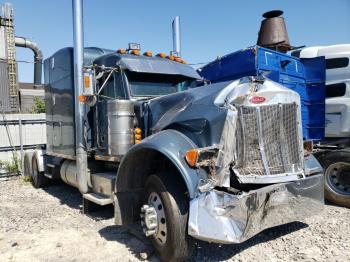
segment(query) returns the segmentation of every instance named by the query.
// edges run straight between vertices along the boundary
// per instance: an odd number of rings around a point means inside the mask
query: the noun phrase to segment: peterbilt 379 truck
[[[52,179],[60,179],[70,185],[79,189],[82,194],[84,210],[87,211],[91,203],[99,205],[114,204],[115,223],[122,226],[140,220],[144,233],[150,238],[159,257],[165,261],[182,260],[190,255],[193,248],[194,239],[220,243],[240,243],[267,228],[297,220],[316,213],[323,207],[323,187],[322,168],[314,157],[304,151],[301,127],[300,99],[298,94],[264,77],[245,77],[237,80],[196,87],[196,82],[201,79],[195,70],[184,63],[180,58],[166,57],[162,54],[155,56],[148,52],[141,56],[139,50],[120,50],[116,52],[98,48],[84,48],[84,95],[74,93],[73,48],[63,48],[44,61],[46,114],[47,120],[47,147],[26,155],[25,170],[30,170],[34,187],[43,187]],[[87,165],[85,172],[79,171],[76,148],[75,111],[78,102],[83,108],[83,143],[86,151]]]

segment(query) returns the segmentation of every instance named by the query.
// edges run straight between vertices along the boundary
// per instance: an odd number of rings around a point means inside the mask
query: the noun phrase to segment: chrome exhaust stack
[[[79,97],[83,92],[83,54],[84,50],[83,29],[83,7],[82,0],[72,0],[73,18],[73,27],[74,49],[74,84],[75,106],[75,131],[76,155],[77,177],[77,182],[79,191],[83,194],[88,193],[87,164],[87,159],[86,142],[84,138],[84,104],[79,101]]]
[[[174,56],[181,57],[181,42],[180,21],[180,17],[178,16],[176,16],[173,21],[172,24],[173,42],[173,51],[172,53],[176,55]]]

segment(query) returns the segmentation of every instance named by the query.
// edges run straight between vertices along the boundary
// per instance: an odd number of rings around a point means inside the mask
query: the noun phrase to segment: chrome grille
[[[255,175],[259,176],[266,175],[274,175],[298,171],[301,167],[301,163],[299,147],[298,124],[297,113],[298,105],[294,103],[282,104],[254,107],[242,106],[238,108],[239,112],[239,118],[237,130],[237,160],[236,169],[241,176],[248,175]]]

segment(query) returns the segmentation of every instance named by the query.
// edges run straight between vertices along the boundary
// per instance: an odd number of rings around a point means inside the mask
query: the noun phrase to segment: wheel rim
[[[167,223],[163,204],[160,197],[156,192],[152,192],[149,196],[148,201],[149,206],[153,206],[156,211],[157,215],[157,225],[156,232],[153,236],[155,240],[159,245],[163,245],[166,243],[167,237]]]
[[[350,164],[342,162],[338,162],[338,163],[331,164],[327,169],[325,173],[326,181],[330,188],[330,189],[339,194],[344,195],[350,196]]]

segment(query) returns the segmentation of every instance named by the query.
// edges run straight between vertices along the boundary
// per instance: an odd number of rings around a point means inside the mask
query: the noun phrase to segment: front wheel
[[[187,235],[188,212],[189,200],[182,185],[172,177],[172,174],[159,174],[157,175],[151,175],[146,182],[146,190],[144,202],[145,204],[142,208],[141,216],[142,218],[142,225],[146,236],[150,236],[153,245],[157,254],[162,261],[182,261],[191,255],[194,245],[193,240]]]
[[[327,200],[336,204],[343,206],[350,207],[350,151],[341,150],[327,153],[321,157],[320,162],[324,169],[325,177],[325,196]]]

